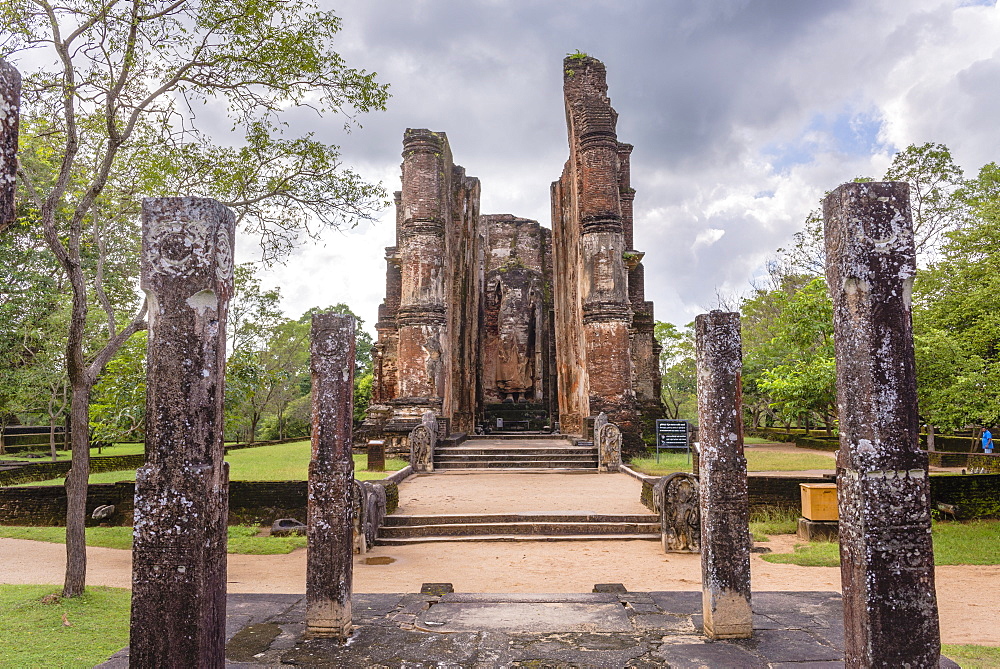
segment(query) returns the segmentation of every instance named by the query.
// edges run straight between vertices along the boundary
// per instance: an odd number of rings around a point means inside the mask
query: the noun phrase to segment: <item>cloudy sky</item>
[[[618,139],[634,144],[631,181],[637,190],[635,246],[646,253],[646,296],[655,302],[657,319],[683,324],[716,305],[716,296],[742,293],[776,249],[787,244],[824,192],[857,176],[881,177],[896,150],[929,141],[946,143],[968,176],[999,156],[997,115],[1000,108],[1000,11],[994,3],[953,0],[575,0],[325,0],[345,22],[337,48],[350,65],[376,72],[392,88],[388,111],[362,117],[363,128],[346,136],[338,119],[302,119],[322,140],[342,146],[345,161],[390,191],[398,190],[401,140],[405,127],[447,132],[456,161],[482,180],[482,213],[513,213],[550,225],[549,184],[558,177],[568,153],[561,85],[563,56],[578,49],[602,60],[607,66],[610,98],[619,115]],[[320,243],[305,245],[287,264],[262,273],[265,284],[281,287],[287,313],[293,317],[313,306],[346,302],[372,327],[384,290],[383,247],[394,245],[394,213],[387,209],[379,222],[344,232],[328,232]]]

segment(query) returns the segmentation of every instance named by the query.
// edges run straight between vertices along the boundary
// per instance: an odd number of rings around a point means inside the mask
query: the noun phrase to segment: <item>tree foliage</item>
[[[908,182],[918,260],[913,309],[918,391],[921,418],[931,426],[949,430],[1000,422],[1000,330],[996,327],[1000,304],[1000,250],[1000,168],[994,162],[984,166],[975,179],[966,179],[945,145],[927,143],[909,146],[895,156],[884,178]],[[768,282],[746,299],[742,305],[744,356],[744,404],[755,424],[766,414],[786,423],[799,416],[833,417],[836,409],[831,311],[822,274],[825,268],[822,223],[818,211],[811,213],[789,249],[782,249],[771,264]]]
[[[370,73],[349,67],[333,49],[341,19],[305,0],[74,0],[56,4],[46,0],[10,0],[0,5],[0,22],[6,27],[0,42],[0,56],[17,65],[26,49],[37,69],[23,68],[19,180],[23,195],[37,212],[35,221],[68,283],[70,299],[65,364],[70,390],[73,463],[67,482],[67,567],[64,594],[71,597],[83,592],[86,569],[84,529],[89,449],[87,430],[90,393],[105,366],[128,338],[144,327],[145,307],[135,303],[134,292],[116,292],[107,277],[135,278],[138,231],[136,217],[142,196],[199,195],[214,197],[233,207],[242,230],[258,234],[265,258],[275,258],[295,244],[301,232],[365,219],[384,204],[384,192],[341,165],[336,147],[325,145],[309,135],[285,137],[289,118],[304,108],[342,115],[349,127],[359,113],[384,108],[388,90]],[[234,136],[216,143],[203,131],[222,115],[231,119]],[[89,314],[98,308],[106,325],[102,334],[88,331]]]
[[[945,233],[938,260],[919,274],[914,289],[914,308],[915,342],[922,418],[941,427],[957,428],[970,424],[990,425],[1000,423],[1000,330],[997,326],[1000,307],[1000,200],[997,196],[997,165],[992,162],[981,169],[977,178],[968,182],[963,189],[968,215],[965,225]]]
[[[683,330],[671,323],[658,321],[654,324],[654,336],[662,348],[660,353],[661,395],[666,411],[666,418],[697,421],[697,380],[693,323],[687,325]]]

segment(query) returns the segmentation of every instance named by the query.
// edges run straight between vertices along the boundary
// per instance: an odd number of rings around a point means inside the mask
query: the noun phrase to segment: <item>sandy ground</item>
[[[576,542],[429,543],[398,547],[376,547],[369,553],[355,557],[354,584],[355,592],[417,592],[423,582],[451,582],[459,592],[589,592],[595,583],[621,582],[631,591],[700,590],[700,556],[663,553],[658,541],[580,541]],[[624,475],[492,474],[449,474],[413,477],[401,484],[399,514],[525,511],[589,511],[599,513],[647,513],[638,500],[639,482]],[[1000,630],[990,622],[1000,608],[1000,566],[942,566],[935,571],[943,642],[1000,645]],[[228,563],[229,592],[304,593],[306,550],[299,550],[288,555],[270,556],[230,555]],[[0,538],[0,583],[60,583],[65,566],[64,545]],[[840,569],[771,564],[754,554],[751,561],[753,590],[840,591]],[[91,547],[88,551],[88,584],[130,588],[131,552]],[[797,539],[780,535],[764,545],[776,552],[790,552]]]

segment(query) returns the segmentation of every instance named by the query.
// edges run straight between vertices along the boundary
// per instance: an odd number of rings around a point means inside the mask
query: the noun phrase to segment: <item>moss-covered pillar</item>
[[[749,638],[752,633],[750,566],[749,506],[746,461],[744,455],[741,396],[742,359],[739,314],[714,311],[695,318],[700,454],[699,460],[701,529],[701,550],[704,632],[711,639]]]
[[[19,118],[20,104],[21,78],[19,70],[0,58],[0,229],[15,219],[15,207],[14,203],[17,162]]]
[[[308,636],[345,639],[351,634],[352,618],[351,601],[353,569],[353,517],[351,504],[354,469],[352,455],[353,399],[355,352],[355,319],[349,315],[322,313],[313,316],[311,328],[312,426],[312,445],[309,469],[307,522],[306,626]]]
[[[233,292],[233,248],[235,219],[233,213],[215,200],[191,197],[144,199],[142,207],[143,242],[140,281],[149,303],[147,363],[146,464],[136,471],[130,663],[140,667],[190,667],[195,657],[202,668],[224,666],[228,497],[228,467],[224,460],[223,438],[226,323],[229,300]]]
[[[915,273],[915,255],[907,183],[844,183],[823,201],[829,291],[833,300],[840,434],[838,473],[839,529],[847,667],[937,667],[939,662],[940,644],[931,535],[927,455],[918,448],[919,430],[911,317],[912,284]]]

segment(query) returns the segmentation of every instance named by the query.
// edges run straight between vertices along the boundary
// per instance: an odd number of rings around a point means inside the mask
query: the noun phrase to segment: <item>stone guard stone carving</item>
[[[433,436],[426,426],[420,424],[410,432],[408,437],[410,449],[410,464],[415,472],[428,472],[433,471],[432,446]]]
[[[664,477],[655,483],[653,489],[653,500],[660,517],[662,544],[665,552],[682,552],[693,553],[700,552],[700,529],[699,486],[698,477],[689,473],[679,472]]]
[[[422,423],[413,429],[409,434],[410,462],[414,472],[433,472],[433,456],[438,436],[438,421],[433,411],[428,411],[423,414]]]
[[[352,503],[354,514],[354,551],[362,555],[372,549],[377,538],[379,528],[386,514],[387,500],[384,486],[365,481],[354,480],[352,495]]]
[[[609,422],[606,414],[602,412],[596,418],[594,422],[594,441],[598,451],[598,472],[617,472],[621,464],[622,434],[621,429],[613,423]]]

